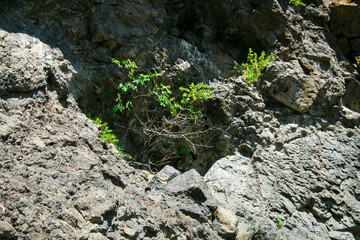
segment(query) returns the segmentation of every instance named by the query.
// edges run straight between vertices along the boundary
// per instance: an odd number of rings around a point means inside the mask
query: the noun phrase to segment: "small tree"
[[[196,144],[194,141],[198,136],[206,132],[214,129],[201,130],[200,126],[202,114],[200,106],[205,100],[212,98],[212,94],[211,87],[201,82],[197,84],[191,83],[190,87],[180,87],[175,95],[171,90],[171,86],[160,83],[160,77],[163,75],[155,70],[145,73],[137,73],[137,64],[131,60],[121,61],[111,58],[112,63],[125,70],[125,81],[119,84],[116,88],[116,94],[115,103],[112,114],[116,115],[120,112],[123,117],[126,126],[121,126],[127,129],[131,133],[137,131],[138,135],[142,136],[143,145],[135,158],[136,162],[141,162],[150,166],[160,167],[173,161],[178,160],[181,155],[185,156],[185,154],[178,154],[185,152],[196,152],[197,147],[206,145]],[[142,157],[151,151],[153,152],[155,145],[171,141],[179,148],[174,150],[154,161],[150,157],[146,160]],[[135,120],[140,127],[142,131],[127,127],[128,118]],[[183,149],[186,145],[188,149]],[[186,154],[187,158],[190,155]]]

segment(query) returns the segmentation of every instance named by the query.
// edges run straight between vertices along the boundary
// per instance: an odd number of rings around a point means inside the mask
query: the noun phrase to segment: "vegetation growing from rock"
[[[280,228],[283,226],[283,222],[279,217],[279,215],[277,215],[276,224],[277,227]]]
[[[92,119],[90,113],[89,114],[86,110],[85,112],[86,116],[101,128],[100,133],[101,138],[106,142],[114,144],[117,150],[120,155],[121,156],[125,158],[131,159],[132,157],[130,154],[124,153],[124,149],[117,143],[119,143],[119,139],[114,134],[112,129],[110,129],[107,122],[103,122],[102,119],[98,117],[99,118]]]
[[[290,0],[289,3],[296,6],[306,6],[306,4],[301,1],[303,0]]]
[[[150,71],[146,74],[143,73],[137,74],[137,64],[129,59],[121,62],[115,58],[110,58],[111,62],[120,68],[125,69],[125,80],[115,87],[116,91],[115,104],[113,108],[113,114],[122,113],[127,126],[128,124],[128,117],[136,121],[140,125],[143,132],[137,134],[142,136],[141,142],[144,142],[144,146],[138,152],[138,159],[134,160],[142,163],[142,157],[147,150],[154,149],[154,145],[166,139],[173,142],[175,146],[179,146],[165,156],[155,162],[147,163],[147,166],[169,163],[170,159],[178,161],[182,158],[189,158],[191,150],[196,152],[196,147],[201,145],[194,143],[194,138],[204,132],[199,130],[195,130],[194,126],[199,126],[202,117],[201,104],[206,100],[212,98],[211,86],[203,83],[191,83],[189,87],[181,86],[175,94],[171,90],[171,86],[163,84],[158,80],[163,75],[155,70]],[[130,131],[137,131],[133,128],[132,130],[125,126],[123,127]]]
[[[266,67],[269,62],[273,61],[276,55],[276,53],[274,53],[268,56],[266,56],[264,50],[258,58],[258,56],[256,52],[254,52],[250,47],[249,52],[247,58],[247,62],[242,64],[241,66],[235,66],[234,69],[238,72],[243,73],[245,78],[246,78],[248,83],[250,83],[258,81],[258,80],[261,75],[261,71]]]
[[[252,225],[248,228],[249,236],[248,234],[248,239],[250,239],[256,235],[260,230],[267,219],[267,217],[265,218],[260,222],[255,223],[257,224]]]
[[[3,0],[0,6],[0,239],[215,239],[360,239],[360,189],[359,185],[360,153],[360,103],[359,62],[356,69],[353,57],[360,56],[358,24],[360,7],[353,1],[304,1],[309,7],[287,5],[290,1],[219,1],[215,9],[213,1],[120,1],[67,1]],[[204,117],[189,117],[189,112],[177,109],[175,123],[182,123],[169,128],[174,117],[169,109],[160,105],[156,95],[131,99],[137,93],[131,90],[122,100],[131,100],[133,106],[112,117],[115,94],[107,97],[99,94],[102,90],[127,81],[127,70],[103,63],[104,58],[114,53],[121,59],[136,58],[137,63],[160,66],[167,72],[156,81],[171,86],[170,91],[180,105],[183,92],[178,87],[205,79],[211,82],[214,98],[194,106],[203,110]],[[266,53],[275,48],[281,57],[266,67],[256,88],[233,76],[228,67],[245,52],[244,63],[250,46]],[[119,139],[118,143],[137,160],[143,159],[145,164],[162,170],[153,176],[145,171],[133,168],[100,138],[99,128],[79,112],[79,107],[88,109],[96,116],[101,116]],[[195,137],[192,133],[206,131],[209,126],[216,126],[224,130]],[[194,143],[214,146],[213,150],[200,147],[195,154],[185,137]],[[138,67],[133,75],[149,74]],[[169,161],[173,167],[162,165]]]
[[[202,82],[197,84],[191,83],[190,88],[182,87],[179,88],[180,91],[184,92],[181,99],[181,103],[178,103],[172,95],[171,86],[167,86],[162,83],[158,84],[157,79],[163,75],[155,70],[146,74],[135,75],[135,70],[137,67],[136,63],[130,60],[129,59],[120,63],[118,59],[111,58],[111,62],[117,65],[121,68],[124,68],[128,70],[128,80],[124,83],[120,83],[117,89],[119,91],[115,100],[117,103],[112,110],[115,115],[117,111],[123,112],[126,110],[130,112],[133,105],[132,99],[136,98],[147,97],[159,102],[160,106],[168,108],[175,117],[178,111],[184,111],[193,116],[201,117],[201,112],[196,107],[197,103],[211,98],[211,87]],[[132,92],[136,92],[138,94],[132,94]]]

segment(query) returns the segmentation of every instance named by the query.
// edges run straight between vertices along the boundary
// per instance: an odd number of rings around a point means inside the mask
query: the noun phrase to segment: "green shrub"
[[[276,53],[274,53],[268,56],[265,56],[265,52],[263,51],[259,57],[258,57],[256,52],[253,52],[251,48],[250,48],[248,53],[247,62],[242,64],[241,66],[235,66],[234,69],[239,72],[243,73],[248,83],[251,83],[257,81],[261,75],[261,71],[266,67],[269,62],[273,61],[276,55]]]
[[[134,165],[159,168],[167,164],[176,163],[181,159],[190,158],[198,146],[209,147],[203,143],[211,141],[202,141],[203,144],[195,144],[201,135],[216,128],[209,128],[204,130],[201,105],[206,99],[210,99],[213,92],[210,86],[203,83],[191,83],[190,86],[183,86],[173,91],[170,86],[160,82],[162,74],[153,70],[146,73],[138,69],[136,63],[130,60],[122,61],[110,58],[111,62],[121,68],[121,73],[124,77],[119,85],[115,86],[115,103],[112,111],[115,117],[120,112],[118,116],[122,127],[127,131],[130,142],[136,152]],[[173,146],[180,146],[177,150]]]
[[[306,6],[306,4],[301,1],[303,0],[289,0],[289,3],[293,5],[297,6],[301,5],[299,6]]]
[[[91,120],[101,128],[100,133],[101,138],[106,142],[114,144],[116,148],[120,155],[121,156],[125,158],[125,157],[131,159],[132,157],[131,155],[123,152],[124,149],[119,145],[118,146],[119,139],[114,135],[113,130],[111,130],[106,122],[103,122],[101,118],[97,118],[93,119],[92,120],[91,115],[88,111],[84,110],[85,115],[86,113],[87,118]]]
[[[202,102],[207,99],[211,98],[212,91],[210,86],[203,83],[195,84],[191,82],[190,88],[180,87],[179,89],[184,92],[180,101],[180,103],[176,101],[172,94],[171,87],[158,82],[158,77],[163,76],[155,70],[147,74],[135,74],[135,70],[137,67],[136,63],[130,60],[123,61],[122,63],[118,60],[111,58],[111,62],[117,65],[121,68],[124,68],[128,70],[128,80],[124,83],[120,83],[117,88],[118,90],[117,96],[115,100],[117,103],[112,110],[114,114],[119,111],[124,113],[124,110],[131,112],[131,108],[134,107],[133,103],[131,99],[141,96],[148,97],[154,97],[159,102],[160,106],[164,107],[170,110],[171,114],[175,116],[177,112],[182,110],[187,112],[191,115],[200,116],[200,111],[195,107],[195,103]],[[131,96],[135,91],[135,95]]]
[[[161,89],[157,86],[156,79],[162,74],[159,74],[155,71],[146,75],[144,74],[135,75],[135,70],[137,67],[136,63],[129,60],[123,61],[122,63],[118,60],[111,58],[111,62],[119,66],[119,68],[124,68],[128,70],[128,81],[124,83],[120,83],[117,89],[119,91],[115,100],[117,103],[112,110],[115,115],[117,111],[124,112],[124,110],[128,110],[130,113],[133,106],[132,101],[126,99],[122,96],[129,95],[132,91],[139,92],[139,88],[143,87],[148,89],[149,93],[147,94],[156,94],[160,99],[161,104],[172,107],[171,100],[166,97],[166,93],[171,93],[168,87],[161,85]],[[153,86],[154,87],[150,88],[148,82],[153,82]]]
[[[196,108],[195,104],[198,102],[202,102],[207,99],[211,99],[212,98],[211,94],[214,92],[210,90],[211,86],[201,83],[197,84],[191,83],[190,88],[180,87],[179,89],[184,92],[182,96],[181,103],[183,104],[182,108],[184,108],[188,109],[189,113],[192,115],[198,116],[199,117],[201,115],[199,110]]]

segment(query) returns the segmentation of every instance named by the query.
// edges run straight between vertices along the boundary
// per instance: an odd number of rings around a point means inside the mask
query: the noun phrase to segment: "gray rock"
[[[322,83],[317,84],[312,78],[304,74],[298,61],[291,61],[293,62],[285,63],[277,62],[271,64],[268,69],[267,75],[262,78],[270,78],[272,81],[263,87],[270,95],[287,106],[299,112],[306,112],[313,103],[319,91],[324,85],[324,81],[318,80]],[[270,73],[275,75],[270,77]]]
[[[167,184],[170,181],[177,176],[181,174],[182,173],[171,166],[167,165],[162,170],[155,174],[153,178],[151,179],[149,183],[149,187],[154,189],[155,188],[160,188]]]
[[[88,20],[85,18],[76,17],[74,18],[65,19],[62,23],[62,24],[66,30],[67,28],[68,33],[76,39],[80,39],[86,37],[89,33],[88,24]]]
[[[284,227],[292,232],[299,232],[299,240],[303,234],[311,239],[317,239],[321,232],[321,239],[328,239],[332,237],[327,229],[334,231],[341,229],[350,235],[355,232],[359,223],[359,203],[351,192],[358,191],[359,185],[357,178],[357,173],[359,153],[358,148],[359,134],[347,134],[348,129],[338,126],[335,131],[315,132],[308,129],[308,135],[300,135],[296,137],[296,132],[302,132],[301,128],[294,129],[293,136],[289,135],[286,139],[282,151],[276,151],[271,147],[255,151],[252,159],[241,156],[227,157],[216,162],[204,177],[219,203],[228,207],[242,219],[253,219],[258,222],[276,221],[276,213],[271,211],[280,211],[280,215],[285,221]],[[271,239],[271,232],[276,232],[274,228],[267,231],[269,235],[263,239]],[[340,217],[340,221],[334,221],[335,217]],[[276,135],[284,137],[287,136],[280,133]],[[279,130],[291,132],[291,125],[288,130]],[[313,229],[310,233],[307,229]],[[346,213],[342,212],[346,209]]]
[[[98,128],[82,114],[71,108],[64,108],[59,102],[56,94],[49,93],[50,100],[43,99],[33,105],[21,106],[17,109],[6,110],[0,109],[3,127],[11,126],[14,131],[9,131],[6,136],[0,139],[0,155],[2,160],[0,169],[1,201],[0,215],[1,237],[6,239],[27,238],[39,239],[46,238],[69,238],[102,239],[127,237],[142,238],[146,235],[162,239],[183,236],[194,238],[203,234],[219,239],[207,221],[213,214],[207,205],[197,202],[186,194],[178,197],[162,192],[164,201],[155,201],[145,191],[147,184],[141,171],[137,171],[126,164],[114,150],[99,138]],[[154,179],[166,179],[163,184],[173,181],[180,172],[168,167]],[[200,175],[190,172],[194,181],[193,188],[206,192],[205,185]],[[187,233],[176,228],[180,225]],[[203,219],[201,224],[198,219]]]
[[[330,238],[333,239],[355,239],[353,235],[350,233],[347,232],[343,233],[345,232],[334,231],[330,231],[329,234]]]
[[[210,194],[204,181],[201,175],[195,170],[190,170],[180,175],[169,181],[165,188],[166,191],[173,194],[184,194],[190,197],[195,201],[204,202],[210,197]]]
[[[9,239],[9,240],[13,239],[17,239],[16,232],[15,228],[10,224],[6,221],[0,221],[0,237],[3,239]]]
[[[235,214],[229,210],[223,207],[218,207],[214,213],[214,215],[216,219],[214,223],[215,228],[223,237],[228,239],[230,238],[234,238],[236,234],[239,230],[237,226],[238,221],[238,217]]]
[[[353,111],[360,113],[360,85],[359,81],[356,80],[351,78],[352,79],[347,79],[346,84],[346,89],[345,93],[343,97],[343,104],[347,107]]]
[[[68,61],[64,60],[63,54],[57,49],[53,49],[39,40],[26,34],[20,34],[8,33],[0,29],[0,45],[2,49],[0,57],[3,59],[0,66],[0,69],[2,81],[0,83],[0,95],[12,92],[29,92],[46,86],[48,85],[55,90],[57,90],[60,97],[64,97],[67,93],[67,89],[74,73],[74,70],[71,66]]]
[[[196,170],[191,170],[181,174],[176,170],[169,166],[167,166],[157,174],[154,177],[149,183],[149,189],[148,193],[150,198],[157,202],[164,202],[170,206],[170,207],[178,209],[186,215],[187,215],[202,222],[210,219],[217,206],[215,201],[204,181],[202,176]]]
[[[69,1],[46,1],[2,0],[0,7],[0,238],[11,239],[246,239],[323,239],[359,238],[359,134],[360,114],[358,110],[358,66],[353,67],[352,58],[358,56],[358,2],[330,4],[331,1],[313,1],[305,7],[288,5],[285,1],[218,1],[215,6],[213,1],[117,1],[113,0]],[[144,172],[133,168],[118,155],[114,147],[101,140],[98,127],[80,112],[80,106],[117,124],[116,130],[123,146],[135,153],[144,142],[124,131],[122,118],[112,118],[113,97],[101,93],[123,81],[123,72],[107,62],[109,56],[123,60],[129,58],[136,61],[141,72],[153,69],[164,73],[162,80],[174,88],[203,80],[214,88],[213,98],[204,104],[204,128],[214,126],[221,130],[197,137],[201,144],[216,146],[212,148],[200,148],[187,159],[172,162],[182,173],[170,166],[164,167],[149,183],[144,176]],[[249,86],[239,74],[233,72],[233,64],[245,61],[250,46],[256,51],[278,52],[276,61],[267,67],[258,83]],[[158,151],[166,155],[174,146],[167,141],[152,146],[153,152],[143,157],[142,167],[151,162]],[[144,130],[130,119],[132,129]],[[276,223],[280,218],[284,225],[280,229]]]

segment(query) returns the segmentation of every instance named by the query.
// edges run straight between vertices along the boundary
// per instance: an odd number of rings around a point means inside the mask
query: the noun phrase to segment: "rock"
[[[134,230],[130,228],[126,227],[124,229],[124,233],[129,237],[131,238],[135,236],[137,232]]]
[[[2,0],[0,6],[0,239],[11,239],[249,239],[304,239],[321,240],[348,238],[359,239],[359,132],[360,116],[357,97],[359,70],[353,61],[358,55],[359,0],[350,2],[321,0],[308,2],[306,7],[289,5],[286,1],[203,1],[147,1],[143,0],[123,1],[110,0],[64,1]],[[188,158],[171,160],[172,166],[163,166],[169,162],[156,162],[160,153],[169,158],[174,157],[168,152],[178,148],[167,139],[160,144],[156,138],[150,152],[141,153],[145,140],[140,137],[144,127],[129,116],[127,126],[121,116],[112,117],[113,96],[102,94],[125,80],[126,70],[117,68],[107,62],[109,56],[123,60],[130,58],[137,62],[141,74],[154,69],[165,74],[159,81],[171,85],[174,92],[181,86],[202,81],[213,86],[213,98],[205,102],[201,126],[190,125],[205,131],[205,135],[193,136],[203,146],[190,152]],[[235,64],[245,62],[250,47],[257,52],[278,53],[275,61],[267,66],[258,83],[250,85],[232,68]],[[101,115],[118,136],[126,151],[142,155],[141,170],[131,167],[134,161],[127,162],[119,156],[114,146],[100,139],[99,127],[81,113],[80,108],[86,108],[95,116]],[[152,171],[160,171],[149,181],[144,176],[144,169],[149,170],[149,164]],[[279,218],[285,224],[280,228],[276,223]],[[126,128],[135,129],[130,135]],[[145,114],[141,108],[136,113]],[[207,131],[214,126],[217,131]]]
[[[2,160],[0,170],[0,190],[2,198],[0,210],[1,238],[13,239],[29,237],[35,239],[47,238],[112,239],[121,239],[121,236],[145,238],[145,235],[166,238],[173,236],[187,236],[191,238],[198,237],[202,234],[218,239],[217,235],[207,223],[211,216],[212,212],[207,203],[194,201],[197,195],[191,195],[191,189],[196,189],[206,196],[206,187],[200,175],[192,172],[184,176],[192,176],[194,183],[187,181],[191,187],[186,195],[186,185],[177,193],[179,197],[166,193],[160,184],[154,188],[161,188],[164,201],[154,201],[151,194],[145,192],[148,183],[143,179],[143,173],[132,168],[109,146],[99,138],[98,128],[82,114],[71,108],[64,108],[55,94],[48,93],[49,99],[39,99],[34,103],[19,106],[10,110],[0,109],[0,117],[16,131],[9,132],[6,138],[0,138],[0,155]],[[168,166],[151,181],[163,181],[164,186],[175,179],[179,172]],[[183,228],[188,229],[186,234],[181,230],[176,230],[179,225]],[[39,118],[44,120],[48,127],[44,127]],[[202,219],[203,223],[199,223],[197,219]]]
[[[243,219],[255,219],[255,222],[263,222],[266,226],[272,218],[276,218],[270,209],[280,209],[284,211],[281,215],[285,222],[287,230],[291,228],[291,232],[298,232],[298,239],[307,234],[310,225],[315,229],[311,238],[312,239],[321,232],[322,239],[328,239],[332,236],[327,234],[327,227],[333,231],[343,229],[350,235],[357,231],[359,203],[349,192],[358,190],[357,171],[357,159],[359,155],[357,144],[353,145],[346,142],[360,138],[359,134],[346,134],[347,130],[338,126],[334,132],[330,130],[320,133],[307,128],[308,135],[295,135],[284,141],[283,152],[273,151],[271,147],[255,151],[252,159],[241,156],[234,156],[225,158],[218,161],[213,165],[205,176],[207,183],[219,204],[226,206]],[[335,225],[332,220],[336,214],[343,220]],[[299,127],[292,129],[290,125],[288,132],[302,131]],[[347,209],[349,215],[340,213],[341,209]],[[269,227],[267,235],[276,229]],[[308,214],[303,211],[304,207],[312,214]],[[269,235],[263,239],[270,239],[272,235]],[[258,160],[254,162],[254,159],[262,159],[259,164]],[[278,137],[286,135],[278,133]],[[329,200],[334,204],[328,205]],[[317,176],[321,171],[321,178]],[[315,150],[309,152],[309,148]],[[332,192],[338,192],[334,196]],[[286,230],[283,234],[287,235]]]
[[[347,232],[343,233],[345,232],[334,231],[330,231],[329,233],[329,237],[332,239],[355,239],[353,235],[350,233]]]
[[[301,70],[300,64],[296,61],[288,63],[277,63],[272,65],[273,67],[269,67],[268,71],[275,75],[274,77],[267,75],[262,78],[266,78],[273,79],[269,84],[262,87],[268,94],[284,104],[289,107],[299,112],[306,112],[313,103],[319,91],[317,87],[315,82],[309,77],[304,74]],[[321,84],[319,87],[322,88]]]
[[[237,234],[235,239],[238,240],[243,240],[248,239],[250,234],[249,231],[249,226],[245,224],[240,224],[242,223],[238,224],[238,229]]]
[[[359,6],[357,3],[344,2],[334,2],[331,9],[331,18],[330,25],[332,30],[336,33],[344,33],[347,38],[356,37],[360,35],[359,20],[360,13]]]
[[[247,179],[246,176],[249,175],[255,175],[250,164],[251,162],[250,158],[238,156],[232,156],[230,157],[226,157],[222,159],[217,161],[210,169],[205,176],[205,180],[210,188],[216,199],[229,209],[234,212],[237,210],[244,212],[250,211],[247,206],[242,204],[245,199],[250,199],[256,201],[260,199],[256,190],[256,183],[255,179]],[[226,200],[229,196],[227,195],[230,194],[234,199],[230,202]],[[233,174],[226,171],[225,169],[233,169]],[[253,202],[251,203],[257,206],[257,203]],[[244,209],[240,208],[244,207]]]
[[[216,204],[213,197],[205,183],[203,178],[196,170],[191,170],[181,174],[176,170],[169,166],[167,166],[157,174],[154,177],[149,183],[149,189],[148,193],[150,198],[158,202],[165,202],[173,208],[179,209],[180,211],[189,216],[200,221],[207,221],[215,210]]]
[[[351,49],[353,50],[353,54],[352,54],[355,58],[357,58],[355,57],[360,55],[360,36],[359,38],[355,38],[350,40]]]
[[[103,234],[99,233],[90,233],[88,239],[91,240],[107,240],[110,238],[105,237]]]
[[[17,239],[16,232],[15,228],[12,225],[5,221],[0,221],[0,237],[3,239],[9,239],[9,240],[13,239]]]
[[[346,90],[342,100],[344,105],[348,108],[359,113],[360,113],[360,82],[355,79],[347,79],[346,84]]]
[[[348,75],[345,70],[335,59],[335,55],[328,43],[326,42],[323,34],[319,34],[315,43],[310,30],[302,33],[303,44],[295,51],[299,60],[292,60],[288,62],[281,61],[277,61],[270,63],[260,80],[260,87],[264,93],[298,112],[303,113],[314,107],[315,103],[315,99],[321,102],[321,100],[324,107],[324,102],[329,102],[330,105],[338,104],[340,97],[345,91],[344,79]],[[341,78],[332,76],[329,72],[331,68],[336,68]],[[325,97],[320,93],[326,91]]]
[[[59,97],[64,97],[67,93],[67,89],[74,73],[74,70],[71,66],[68,61],[64,60],[62,53],[58,50],[54,50],[49,46],[43,43],[39,40],[26,34],[20,34],[8,33],[2,30],[0,32],[0,45],[2,49],[0,57],[3,59],[0,66],[1,77],[2,79],[0,87],[0,95],[12,92],[28,92],[45,87],[48,83],[51,88],[58,91]]]
[[[66,20],[62,21],[62,25],[67,29],[68,33],[76,39],[80,39],[85,37],[89,34],[88,25],[88,20],[85,18],[76,17],[74,18],[64,19]]]
[[[180,175],[169,181],[169,182],[164,189],[170,193],[177,194],[184,194],[190,197],[195,201],[205,202],[208,198],[209,198],[210,194],[204,181],[201,175],[195,170],[190,170]]]
[[[173,167],[168,165],[166,165],[162,170],[155,174],[155,176],[150,180],[149,185],[150,188],[160,188],[164,185],[165,185],[170,181],[177,176],[181,174],[181,172],[177,170]]]
[[[214,215],[217,221],[215,223],[215,227],[218,232],[225,238],[234,238],[235,235],[237,230],[237,226],[238,218],[234,213],[227,209],[223,207],[218,207],[214,213]]]
[[[356,56],[355,58],[356,64],[357,67],[360,68],[360,56]]]

